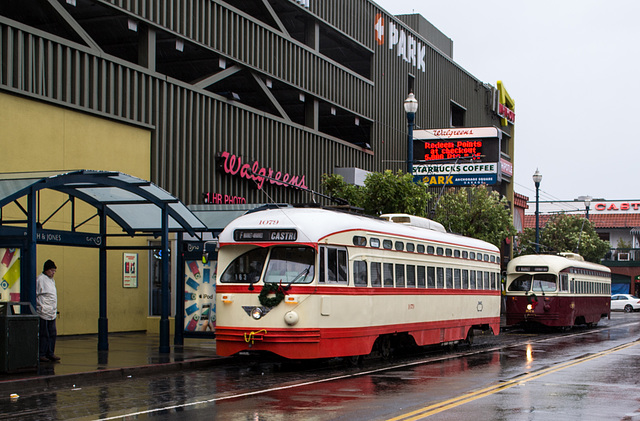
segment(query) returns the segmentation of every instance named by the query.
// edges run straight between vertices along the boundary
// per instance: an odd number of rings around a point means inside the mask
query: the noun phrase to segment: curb
[[[44,390],[49,388],[76,387],[93,384],[97,381],[109,381],[122,380],[136,376],[143,376],[160,372],[173,372],[181,370],[190,370],[210,367],[219,365],[228,361],[228,358],[206,358],[175,362],[118,368],[114,368],[87,372],[59,375],[48,375],[0,381],[0,395],[36,390],[40,389]]]

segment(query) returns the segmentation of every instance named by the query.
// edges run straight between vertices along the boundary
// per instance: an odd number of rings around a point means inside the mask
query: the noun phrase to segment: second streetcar
[[[562,253],[558,255],[528,255],[518,257],[509,262],[507,269],[506,292],[506,325],[520,325],[527,329],[541,326],[567,328],[577,325],[595,326],[602,318],[610,316],[611,272],[608,267],[598,264],[585,261],[582,256],[572,253]]]

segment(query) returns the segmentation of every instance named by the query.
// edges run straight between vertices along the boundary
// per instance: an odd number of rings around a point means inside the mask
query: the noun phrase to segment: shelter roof
[[[130,234],[145,232],[158,232],[162,230],[162,210],[167,209],[169,231],[186,231],[192,234],[206,230],[206,226],[179,200],[169,193],[151,182],[119,172],[84,170],[76,171],[31,172],[17,173],[0,173],[0,208],[30,193],[45,189],[55,190],[80,199],[99,209],[104,209],[106,215],[117,223]]]

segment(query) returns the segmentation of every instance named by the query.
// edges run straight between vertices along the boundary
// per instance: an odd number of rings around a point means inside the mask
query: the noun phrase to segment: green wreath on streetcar
[[[268,307],[275,307],[284,299],[285,295],[285,289],[279,284],[269,282],[271,283],[265,283],[258,297],[261,305]],[[273,297],[267,297],[272,293],[276,295]]]

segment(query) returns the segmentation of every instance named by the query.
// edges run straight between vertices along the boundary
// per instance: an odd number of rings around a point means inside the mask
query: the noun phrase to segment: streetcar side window
[[[460,250],[455,249],[454,252],[454,257],[458,258],[462,255],[461,254]]]
[[[384,263],[383,266],[383,277],[384,287],[393,287],[394,285],[393,272],[393,264],[389,263]]]
[[[483,282],[483,272],[481,271],[477,271],[477,289],[481,290],[484,289]]]
[[[414,252],[415,250],[415,245],[412,243],[407,243],[406,246],[406,251],[410,252]]]
[[[453,287],[453,272],[452,268],[446,268],[446,288],[448,289],[452,289]]]
[[[396,283],[396,287],[405,287],[405,268],[403,264],[396,264],[395,267]]]
[[[360,287],[366,287],[368,278],[367,273],[367,266],[366,262],[357,260],[353,262],[354,285]]]
[[[425,246],[421,244],[418,244],[417,247],[417,252],[420,253],[424,253],[425,251]]]
[[[423,266],[418,266],[417,269],[417,279],[418,279],[417,283],[419,288],[425,288],[426,286],[426,278],[425,267]]]
[[[492,290],[496,290],[496,274],[495,272],[491,272],[491,288]]]
[[[367,241],[365,237],[359,236],[353,236],[353,244],[356,246],[365,246],[367,245]]]
[[[407,265],[406,268],[406,285],[408,288],[412,288],[416,287],[416,270],[415,272],[416,266],[414,265]]]
[[[260,247],[249,251],[234,259],[226,269],[220,278],[220,281],[224,283],[238,282],[247,283],[255,283],[259,281],[263,270],[266,258],[269,249]]]
[[[372,248],[379,248],[380,246],[380,240],[377,238],[370,238],[370,239],[369,243]]]
[[[374,287],[380,287],[382,286],[381,279],[382,279],[381,274],[381,263],[379,262],[371,262],[370,266],[371,272],[371,286]]]
[[[395,250],[399,251],[403,251],[404,249],[404,243],[400,241],[396,241],[395,244]]]
[[[342,283],[347,284],[348,282],[348,275],[347,254],[346,250],[338,250],[338,283]]]
[[[486,271],[484,273],[484,288],[485,290],[489,290],[490,288],[490,280],[489,273],[490,272]]]
[[[451,257],[452,255],[452,249],[448,248],[445,250],[445,254],[447,257]]]
[[[436,274],[437,272],[437,288],[444,288],[444,268],[440,267],[437,267]]]
[[[348,273],[347,260],[347,253],[345,249],[343,249],[332,247],[326,247],[322,246],[320,249],[320,275],[319,282],[324,283],[330,283],[347,284]]]
[[[469,259],[474,260],[475,260],[476,256],[475,252],[470,252],[469,255]]]
[[[561,274],[560,277],[560,290],[564,292],[567,292],[569,287],[568,282],[569,284],[568,275],[569,274]]]
[[[434,288],[436,287],[436,283],[435,278],[436,280],[435,271],[435,267],[431,266],[427,267],[427,288]]]
[[[436,250],[436,254],[441,256],[444,255],[444,249],[442,247],[438,247]]]
[[[470,288],[469,283],[469,271],[465,269],[466,270],[462,270],[462,288],[464,289],[468,289]]]
[[[470,273],[470,289],[476,289],[476,272],[475,270],[471,270]]]
[[[383,240],[383,248],[386,249],[392,249],[393,242],[390,240]]]
[[[433,254],[435,253],[435,249],[434,246],[428,246],[427,249],[427,254]]]
[[[462,287],[461,282],[461,269],[456,268],[455,270],[454,268],[454,288],[459,289],[463,288]]]

